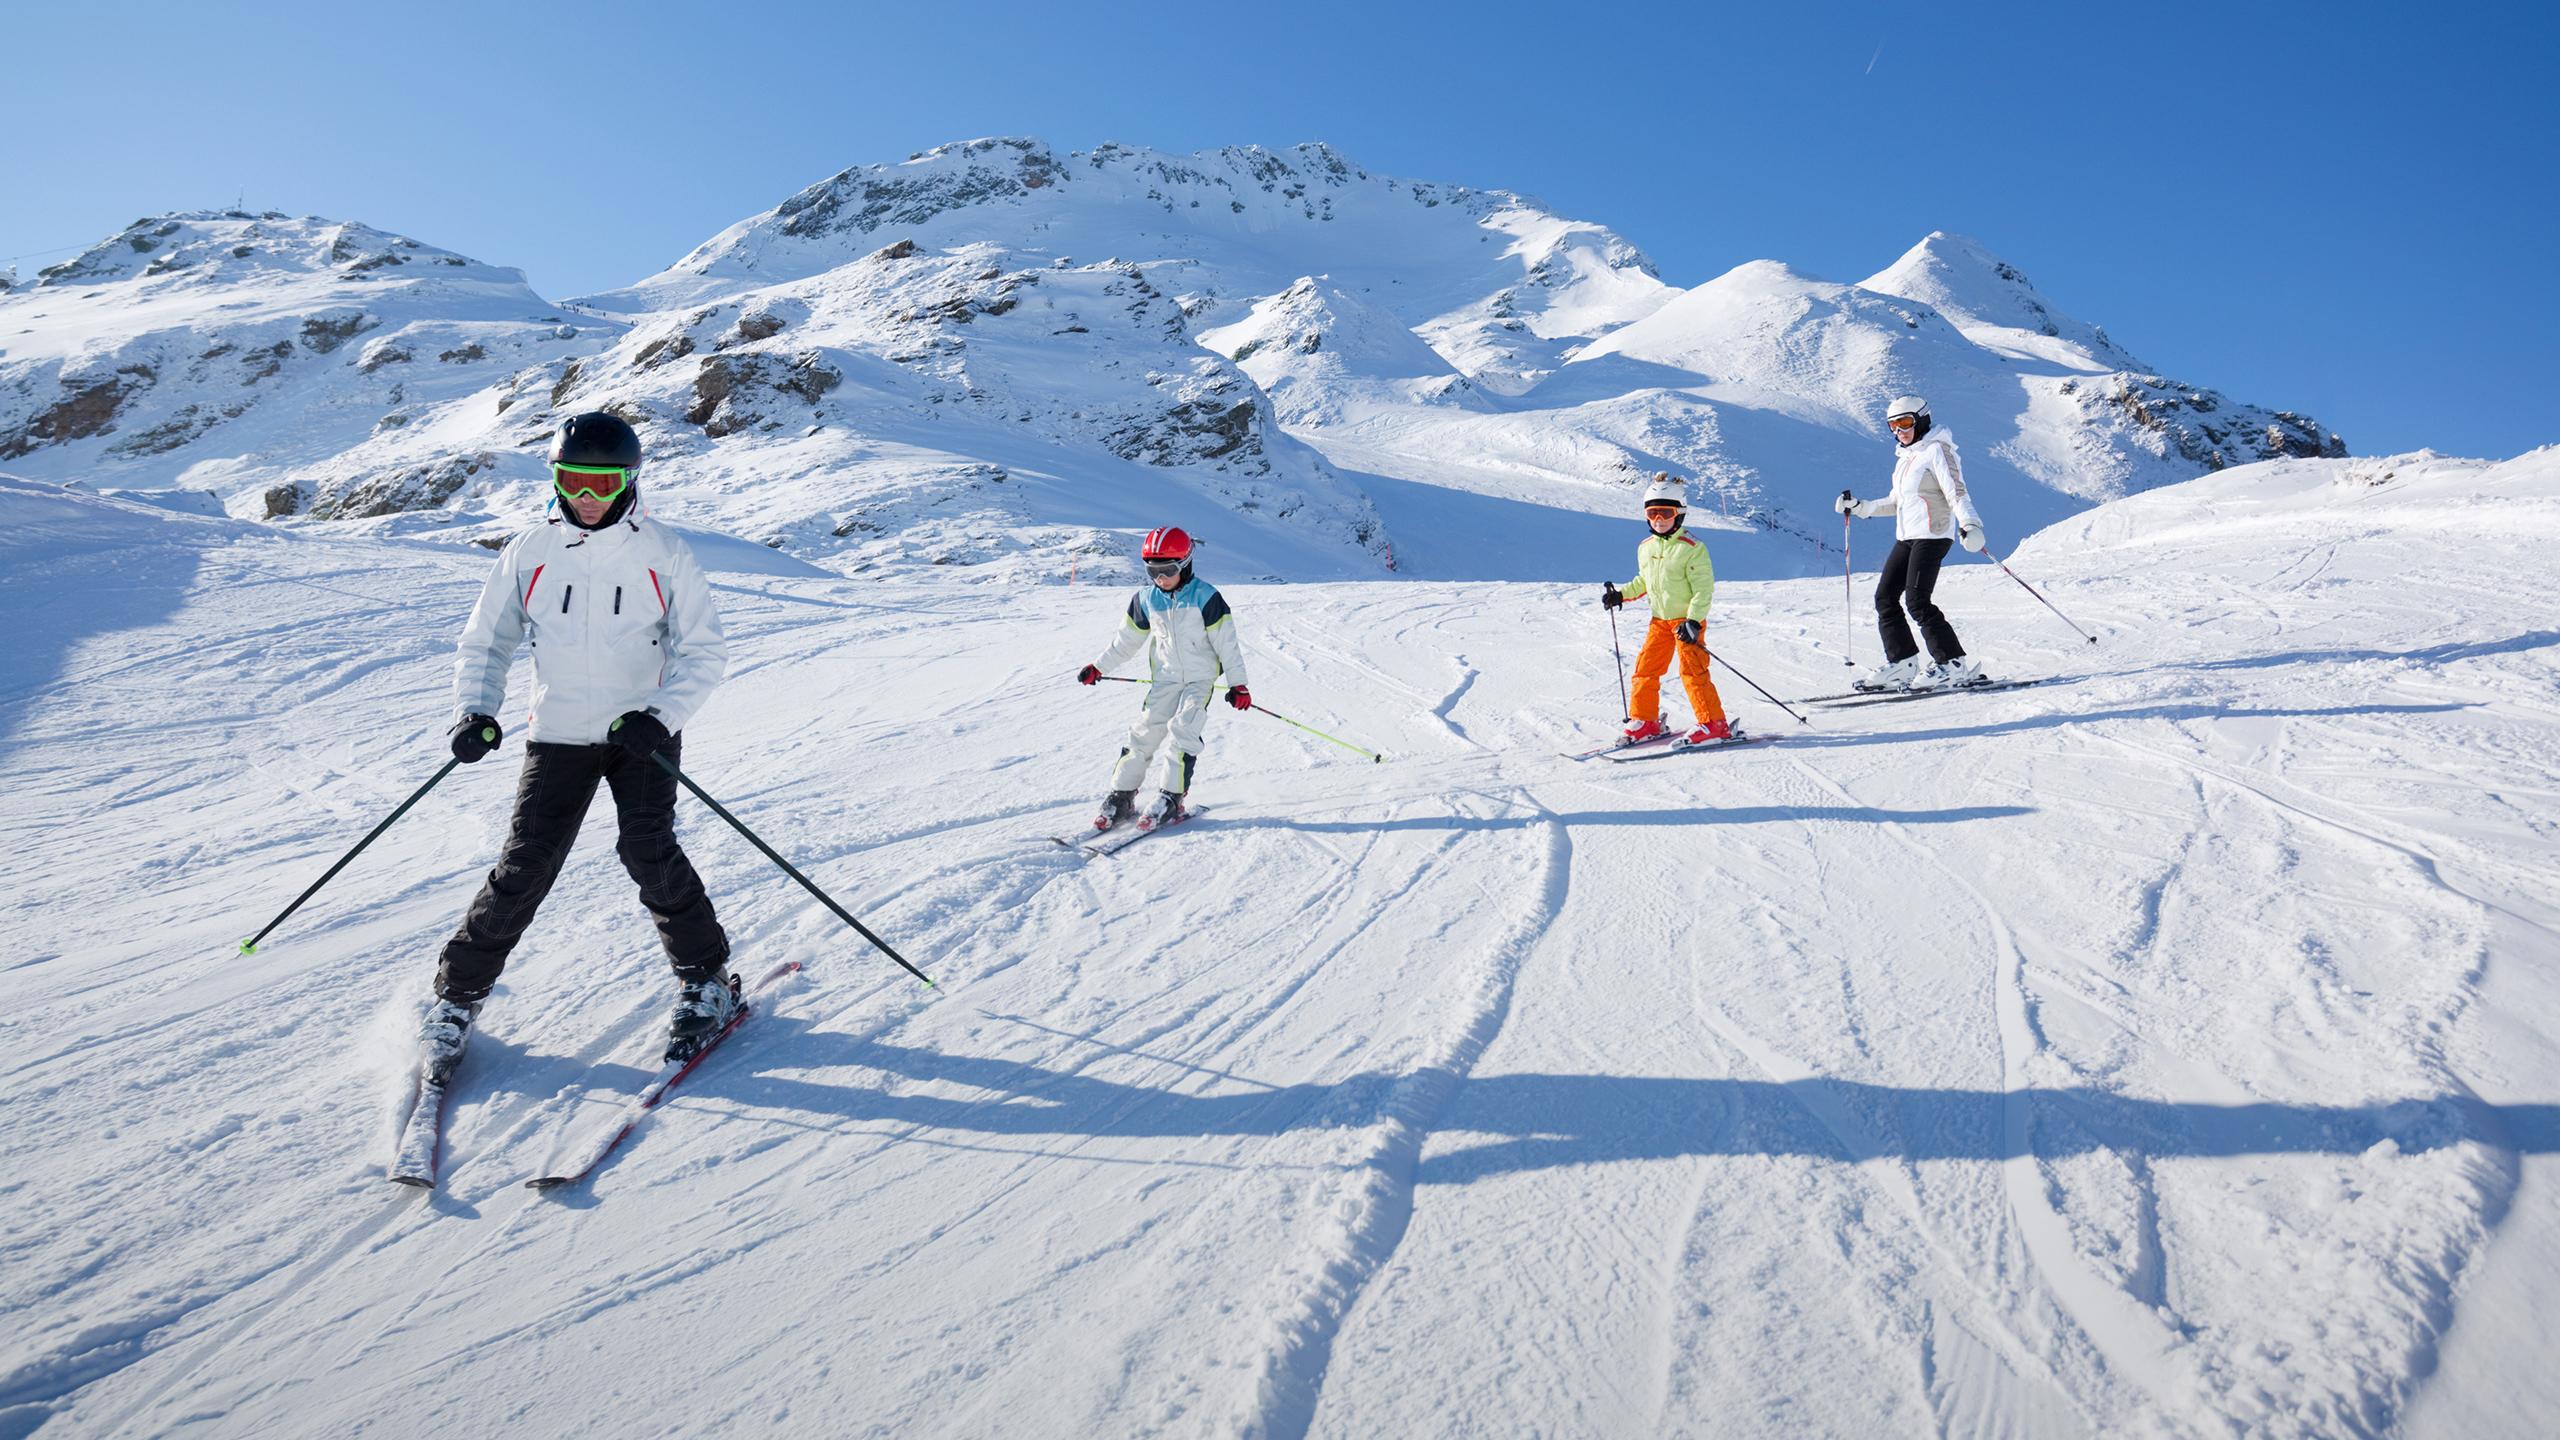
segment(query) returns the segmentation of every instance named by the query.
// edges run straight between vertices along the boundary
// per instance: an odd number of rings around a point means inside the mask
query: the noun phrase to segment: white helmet
[[[1907,416],[1925,418],[1930,414],[1927,403],[1922,397],[1906,395],[1893,399],[1889,406],[1886,418],[1889,424],[1892,420]]]
[[[1666,472],[1657,472],[1645,491],[1642,502],[1645,507],[1666,504],[1680,507],[1685,510],[1685,481],[1674,477]]]

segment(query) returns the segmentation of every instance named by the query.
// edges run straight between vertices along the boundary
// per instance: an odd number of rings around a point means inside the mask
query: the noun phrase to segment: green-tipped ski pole
[[[929,987],[938,989],[936,983],[838,903],[695,782],[662,753],[652,751],[651,757],[715,813],[734,828],[788,875],[874,946]]]
[[[1291,725],[1328,742],[1369,758],[1374,763],[1382,763],[1385,757],[1284,716],[1255,702],[1249,708]],[[1118,683],[1150,685],[1156,682],[1131,677],[1101,676],[1097,679]],[[1214,690],[1222,692],[1235,687],[1218,686]]]
[[[253,936],[240,942],[239,953],[245,955],[254,954],[258,943],[308,900],[462,762],[457,756],[450,760],[405,800],[263,928]]]

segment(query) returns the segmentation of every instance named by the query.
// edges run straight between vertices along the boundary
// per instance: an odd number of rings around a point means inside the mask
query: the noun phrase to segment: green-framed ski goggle
[[[628,485],[629,468],[616,466],[589,466],[554,463],[552,467],[555,489],[563,499],[586,499],[609,502],[619,497]]]

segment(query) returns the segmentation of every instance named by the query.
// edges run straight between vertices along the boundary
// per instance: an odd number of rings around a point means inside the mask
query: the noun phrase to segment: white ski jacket
[[[1963,479],[1957,452],[1948,431],[1933,426],[1927,435],[1898,450],[1890,494],[1877,500],[1857,502],[1851,513],[1865,519],[1890,514],[1897,517],[1897,540],[1955,539],[1959,524],[1981,525]]]
[[[529,738],[548,743],[594,744],[608,740],[610,723],[625,712],[652,708],[670,732],[680,732],[725,675],[726,640],[702,570],[686,541],[634,505],[633,512],[606,530],[587,532],[556,513],[505,546],[458,643],[455,716],[498,715],[517,647],[530,641],[534,673]]]
[[[1142,647],[1149,651],[1151,678],[1186,683],[1220,681],[1232,686],[1247,685],[1241,647],[1227,602],[1214,586],[1194,577],[1167,593],[1148,583],[1131,597],[1121,630],[1097,664],[1105,673],[1135,656]]]

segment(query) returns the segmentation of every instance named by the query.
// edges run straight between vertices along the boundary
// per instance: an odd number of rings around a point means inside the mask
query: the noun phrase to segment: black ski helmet
[[[597,411],[573,415],[562,421],[553,439],[549,457],[552,464],[621,467],[635,474],[643,461],[640,438],[627,422],[608,412]]]
[[[637,475],[642,461],[641,441],[631,426],[616,415],[599,411],[573,415],[561,422],[550,448],[550,464],[624,469],[624,483],[607,510],[591,524],[579,518],[574,506],[561,505],[560,516],[582,530],[599,531],[609,529],[629,517],[638,495]]]

